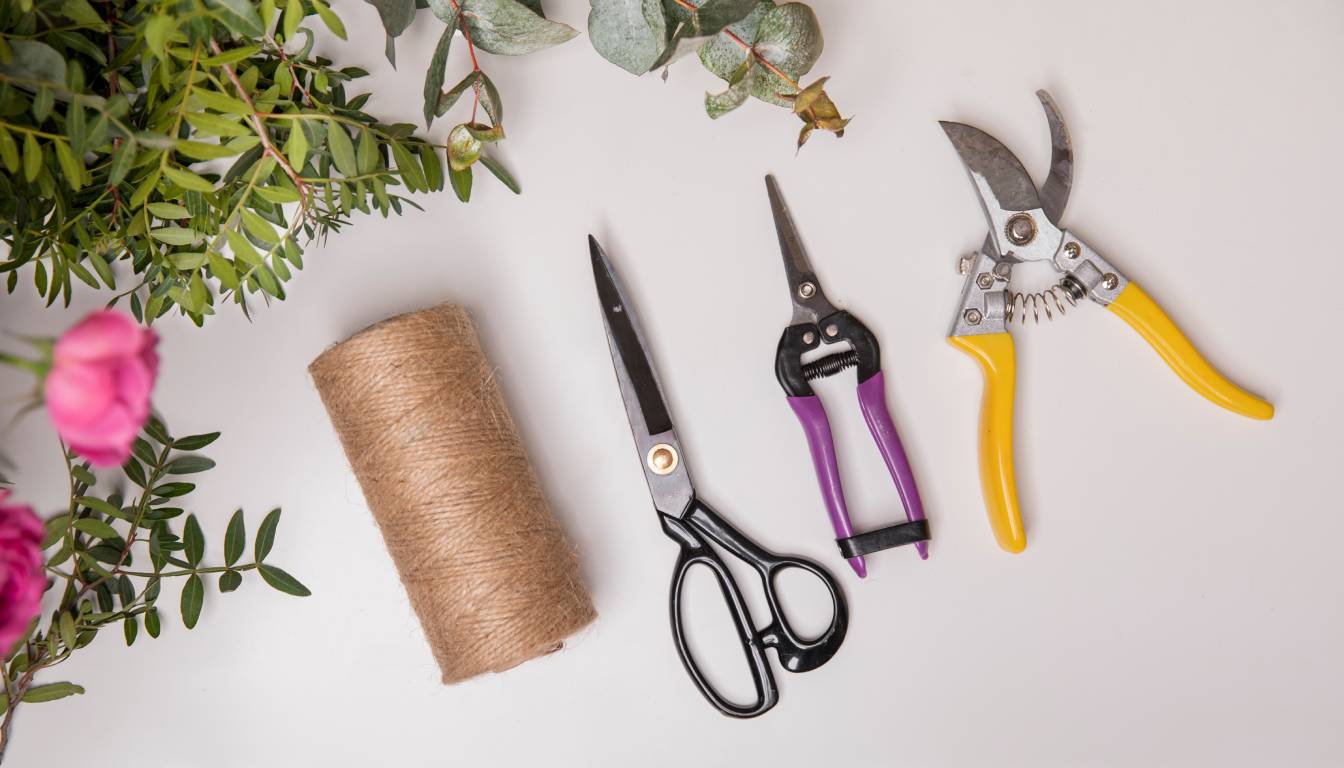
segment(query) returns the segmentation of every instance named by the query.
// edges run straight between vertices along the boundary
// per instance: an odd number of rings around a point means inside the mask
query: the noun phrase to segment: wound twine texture
[[[308,367],[430,644],[445,684],[509,668],[562,647],[564,638],[592,622],[596,614],[581,579],[575,554],[549,509],[468,313],[459,306],[444,305],[385,320],[326,350]]]

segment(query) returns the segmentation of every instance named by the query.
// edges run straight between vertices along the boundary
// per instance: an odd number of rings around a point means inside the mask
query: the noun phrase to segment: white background
[[[235,595],[211,594],[194,632],[170,615],[161,638],[127,648],[112,630],[52,677],[85,684],[87,695],[20,710],[10,760],[17,767],[54,759],[128,766],[599,765],[1338,765],[1344,761],[1344,583],[1340,570],[1341,375],[1337,313],[1344,93],[1344,5],[1335,0],[1084,3],[815,0],[829,45],[813,73],[834,75],[829,91],[854,124],[841,141],[821,133],[795,158],[793,116],[758,102],[713,123],[700,111],[703,92],[720,86],[692,60],[674,66],[668,82],[634,78],[597,57],[585,36],[535,57],[482,59],[507,102],[506,160],[526,188],[517,198],[483,175],[468,207],[446,193],[418,198],[427,211],[388,220],[367,217],[308,253],[286,301],[246,319],[227,309],[201,330],[175,318],[161,323],[163,366],[155,403],[177,433],[224,430],[208,453],[220,463],[192,498],[216,553],[228,515],[242,505],[252,528],[272,505],[286,509],[273,558],[313,588],[311,599],[287,598],[250,577]],[[505,673],[445,688],[305,368],[322,349],[375,320],[447,299],[472,307],[547,492],[578,548],[600,618],[564,651]],[[996,549],[985,519],[974,457],[981,373],[943,340],[961,285],[954,259],[980,242],[985,226],[967,179],[935,120],[964,119],[1000,137],[1043,179],[1049,148],[1035,88],[1054,93],[1077,145],[1075,191],[1063,219],[1145,286],[1221,370],[1279,407],[1274,422],[1257,423],[1215,408],[1187,389],[1123,322],[1092,305],[1050,325],[1018,331],[1017,470],[1031,546],[1016,558]],[[665,592],[675,550],[655,524],[608,360],[583,236],[602,238],[635,295],[702,495],[767,546],[821,559],[843,580],[853,616],[849,638],[832,663],[806,676],[780,673],[781,703],[767,716],[743,723],[718,716],[690,686],[670,643]],[[873,327],[882,342],[890,403],[914,465],[936,537],[927,563],[906,549],[870,557],[870,579],[859,583],[835,554],[803,438],[772,375],[773,349],[790,313],[761,175],[776,171],[829,294]],[[371,110],[395,119],[418,120],[423,68],[440,27],[426,12],[399,45],[401,70],[386,65],[374,8],[341,1],[351,42],[323,40],[326,55],[373,70]],[[846,384],[826,388],[857,527],[892,523],[899,507]],[[54,436],[39,413],[3,433],[20,499],[54,512],[65,492]],[[84,289],[70,310],[42,310],[27,288],[0,301],[6,331],[54,335],[100,301]],[[587,2],[549,0],[549,16],[585,28]],[[26,379],[7,371],[0,380],[7,414],[22,402]],[[451,57],[450,83],[468,67],[460,40]],[[713,661],[737,661],[730,647],[702,641]]]

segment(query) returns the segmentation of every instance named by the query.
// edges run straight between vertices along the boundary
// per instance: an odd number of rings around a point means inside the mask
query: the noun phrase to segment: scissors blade
[[[590,235],[589,242],[593,273],[602,310],[609,348],[628,419],[647,481],[657,509],[668,514],[681,515],[689,505],[694,492],[681,455],[681,450],[657,375],[633,309],[607,255],[595,238]]]
[[[773,175],[766,175],[765,181],[789,285],[790,295],[794,310],[792,324],[809,323],[816,324],[819,319],[833,314],[836,310],[826,298],[808,258],[788,209]]]

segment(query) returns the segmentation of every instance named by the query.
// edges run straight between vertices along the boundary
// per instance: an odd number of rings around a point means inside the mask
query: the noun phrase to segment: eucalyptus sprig
[[[282,300],[293,270],[302,269],[302,243],[341,228],[354,211],[400,214],[408,201],[399,192],[443,189],[444,171],[436,146],[413,136],[413,124],[386,124],[362,110],[369,94],[350,94],[348,86],[368,73],[313,54],[313,34],[305,25],[314,15],[337,36],[345,37],[344,24],[323,0],[106,0],[0,0],[0,162],[9,173],[0,174],[0,238],[11,247],[0,265],[9,292],[28,279],[49,305],[61,298],[68,305],[75,281],[114,292],[109,305],[128,299],[132,312],[146,323],[176,308],[200,325],[218,303],[230,301],[248,310],[248,297]]]
[[[609,61],[636,75],[662,69],[684,56],[694,51],[708,70],[729,84],[724,92],[706,94],[704,106],[708,115],[716,119],[740,106],[750,97],[791,109],[804,123],[796,144],[800,149],[815,129],[827,130],[841,137],[850,120],[843,117],[824,89],[827,78],[823,77],[804,87],[800,81],[820,56],[824,45],[820,25],[810,6],[796,2],[778,4],[773,0],[592,0],[588,26],[594,48]]]
[[[36,618],[17,651],[2,668],[4,689],[0,702],[0,760],[18,704],[46,702],[85,692],[82,686],[66,681],[54,682],[37,679],[94,641],[100,631],[120,624],[126,646],[138,641],[141,626],[149,637],[157,638],[162,630],[160,595],[164,580],[183,579],[176,611],[188,631],[198,625],[207,592],[206,577],[215,577],[220,593],[236,591],[250,571],[271,587],[292,596],[308,596],[310,591],[292,575],[268,561],[282,514],[278,508],[268,513],[254,533],[251,559],[246,558],[247,532],[242,510],[234,511],[227,524],[217,565],[206,565],[206,539],[198,517],[185,511],[186,499],[196,486],[182,478],[214,468],[214,462],[196,452],[218,439],[219,432],[174,438],[159,420],[151,417],[122,471],[125,481],[109,492],[95,492],[97,481],[87,462],[80,462],[72,451],[64,451],[70,489],[68,507],[46,520],[46,537],[43,543],[48,594],[59,591],[59,602],[48,616]]]
[[[504,138],[503,105],[498,89],[478,63],[477,49],[499,55],[522,55],[546,49],[572,39],[578,33],[569,26],[546,19],[540,0],[428,0],[427,6],[444,25],[426,73],[423,110],[426,126],[431,126],[435,117],[443,116],[469,91],[472,95],[471,119],[452,127],[446,136],[450,183],[460,200],[469,201],[472,184],[472,166],[478,162],[515,193],[520,193],[519,183],[483,148]],[[366,0],[377,7],[386,33],[385,55],[395,67],[395,39],[411,25],[418,9],[417,0]],[[454,86],[445,91],[447,61],[452,41],[458,33],[462,35],[470,57],[471,71]],[[478,121],[482,110],[490,123]]]

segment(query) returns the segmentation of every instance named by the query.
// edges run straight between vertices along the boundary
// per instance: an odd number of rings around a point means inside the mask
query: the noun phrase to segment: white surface
[[[1338,2],[816,2],[829,44],[816,70],[854,125],[842,141],[821,134],[795,159],[792,116],[756,102],[714,124],[699,111],[702,93],[718,84],[693,61],[639,81],[598,58],[584,37],[542,55],[485,62],[508,104],[507,159],[527,190],[520,199],[484,179],[467,207],[447,193],[418,199],[428,210],[388,220],[367,217],[307,255],[287,301],[246,320],[227,310],[202,329],[165,321],[157,405],[179,433],[223,428],[215,469],[193,500],[216,547],[232,509],[245,506],[252,527],[273,504],[286,508],[273,558],[314,589],[306,601],[282,596],[250,577],[237,595],[210,594],[196,631],[167,619],[162,639],[126,648],[113,630],[59,672],[89,688],[85,696],[21,710],[10,761],[28,767],[50,756],[128,766],[599,765],[1118,765],[1339,765],[1344,759],[1339,472],[1343,424],[1335,301],[1344,107],[1344,6]],[[327,345],[380,318],[449,298],[472,306],[553,505],[577,544],[601,618],[563,652],[503,674],[445,689],[304,367]],[[1049,146],[1035,88],[1055,95],[1077,142],[1076,188],[1064,219],[1144,285],[1227,375],[1278,405],[1273,423],[1255,423],[1213,407],[1187,389],[1124,324],[1095,306],[1018,334],[1018,477],[1032,545],[1022,557],[998,552],[985,520],[974,458],[981,374],[943,340],[961,283],[954,257],[979,243],[985,227],[969,184],[935,120],[964,119],[1002,138],[1041,179]],[[780,674],[781,704],[758,721],[734,722],[711,711],[687,681],[668,638],[666,594],[674,547],[659,531],[637,466],[608,359],[583,237],[602,238],[636,296],[701,492],[766,545],[820,559],[844,579],[853,617],[842,653],[814,674]],[[803,440],[770,365],[789,308],[761,175],[777,172],[828,292],[873,326],[882,341],[891,408],[909,448],[936,536],[927,564],[905,550],[870,557],[871,578],[859,584],[834,553]],[[401,40],[399,73],[386,66],[374,8],[349,0],[337,4],[355,39],[323,45],[330,56],[374,70],[374,112],[413,120],[437,25],[427,22]],[[891,523],[896,500],[846,386],[827,388],[857,525]],[[64,488],[53,438],[40,414],[3,435],[23,500],[59,504]],[[98,303],[86,290],[72,310],[41,310],[27,292],[0,300],[5,330],[54,334]],[[584,28],[587,2],[549,0],[550,16]],[[0,383],[10,405],[24,380],[7,372]],[[95,733],[127,746],[95,753]]]

